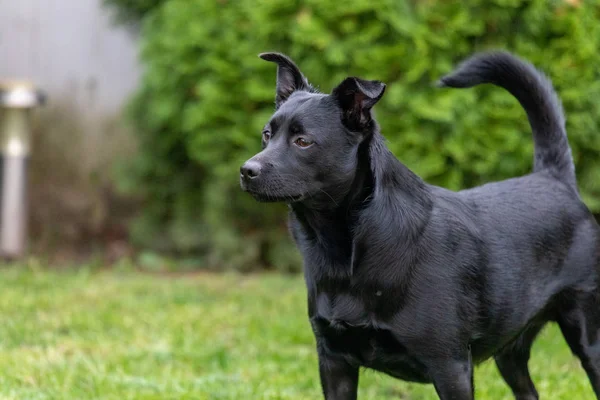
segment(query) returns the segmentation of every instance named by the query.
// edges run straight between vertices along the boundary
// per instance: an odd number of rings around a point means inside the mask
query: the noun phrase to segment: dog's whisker
[[[338,207],[339,207],[339,205],[331,195],[324,190],[323,189],[319,189],[320,191],[329,197],[334,204]]]

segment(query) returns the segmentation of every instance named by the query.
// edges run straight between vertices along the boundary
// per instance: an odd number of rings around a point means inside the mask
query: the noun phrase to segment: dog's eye
[[[262,137],[265,142],[268,142],[271,137],[271,134],[269,130],[264,130],[262,133]]]
[[[308,147],[314,143],[303,138],[299,138],[294,141],[294,142],[298,147],[302,147],[303,148]]]

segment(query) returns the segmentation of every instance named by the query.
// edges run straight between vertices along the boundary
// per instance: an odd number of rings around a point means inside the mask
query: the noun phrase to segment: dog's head
[[[377,128],[371,114],[371,109],[383,95],[385,88],[384,83],[352,77],[346,78],[329,94],[318,93],[310,84],[291,59],[284,55],[276,53],[262,53],[260,58],[277,63],[276,110],[264,127],[262,133],[262,151],[247,161],[240,169],[241,188],[250,193],[259,201],[280,201],[289,203],[304,202],[337,203],[347,195],[355,176],[358,163],[357,153],[360,145]]]

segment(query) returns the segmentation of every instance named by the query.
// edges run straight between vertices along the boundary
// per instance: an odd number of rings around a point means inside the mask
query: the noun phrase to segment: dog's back
[[[525,234],[534,244],[539,257],[543,258],[542,253],[548,254],[563,250],[571,244],[564,236],[575,234],[581,221],[589,220],[593,231],[597,229],[591,214],[579,197],[573,160],[567,138],[563,109],[550,81],[532,65],[506,52],[489,52],[478,54],[465,61],[454,71],[440,80],[440,86],[463,88],[488,83],[504,88],[517,98],[526,111],[533,133],[535,152],[533,173],[526,176],[488,184],[459,192],[461,196],[479,210],[480,225],[488,226],[490,233],[510,235],[518,238],[520,233]]]

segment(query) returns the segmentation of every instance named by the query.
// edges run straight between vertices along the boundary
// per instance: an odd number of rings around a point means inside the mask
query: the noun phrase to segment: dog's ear
[[[386,85],[380,81],[370,80],[366,80],[355,77],[348,77],[342,82],[332,91],[332,95],[338,102],[343,111],[343,115],[344,123],[351,129],[358,130],[366,126],[371,120],[371,109],[381,98],[385,91]]]
[[[295,90],[303,90],[312,91],[312,87],[296,65],[290,58],[283,54],[279,53],[262,53],[258,56],[264,60],[277,63],[278,67],[277,73],[276,96],[276,108],[279,108],[289,97]]]

